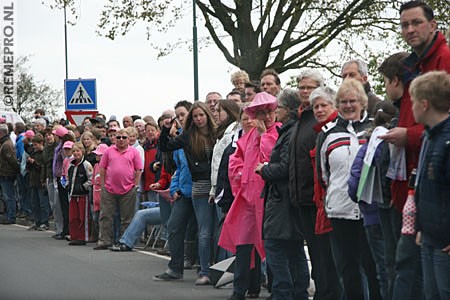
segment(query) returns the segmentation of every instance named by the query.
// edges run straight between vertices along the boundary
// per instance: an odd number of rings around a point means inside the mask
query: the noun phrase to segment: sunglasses
[[[119,139],[124,139],[124,140],[129,138],[127,137],[129,136],[116,136],[116,139],[121,140]]]

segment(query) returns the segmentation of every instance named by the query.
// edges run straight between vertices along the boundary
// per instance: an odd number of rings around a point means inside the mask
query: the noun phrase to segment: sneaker
[[[49,226],[45,224],[41,224],[37,229],[39,231],[47,231],[49,228]]]
[[[34,224],[27,228],[28,231],[36,230],[39,228],[35,225],[37,224]]]
[[[121,243],[114,245],[108,248],[110,251],[117,252],[128,252],[133,250],[125,244]]]
[[[160,249],[156,251],[158,255],[161,255],[170,256],[170,250],[167,248],[162,248],[164,249]]]
[[[193,269],[193,265],[191,261],[189,260],[191,259],[185,259],[184,262],[184,269],[188,270]]]
[[[210,278],[207,276],[202,275],[195,281],[195,285],[210,285],[211,283]]]
[[[183,278],[183,275],[176,275],[167,273],[167,271],[163,273],[155,276],[153,278],[154,281],[168,281],[179,280]]]

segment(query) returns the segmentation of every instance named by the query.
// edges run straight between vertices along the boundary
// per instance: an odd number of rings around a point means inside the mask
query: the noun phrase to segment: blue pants
[[[304,250],[304,240],[281,240],[267,239],[265,242],[266,257],[267,263],[273,275],[272,290],[272,298],[279,300],[308,300],[308,290],[310,277],[306,257]]]
[[[396,250],[399,238],[400,238],[401,227],[402,223],[401,214],[394,206],[387,208],[383,208],[379,207],[378,212],[380,220],[380,224],[384,240],[385,255],[385,266],[387,275],[388,287],[388,292],[387,299],[392,299],[393,290],[395,278],[396,277],[395,266]]]
[[[5,202],[7,211],[7,219],[10,221],[15,221],[16,217],[16,203],[14,186],[14,182],[16,178],[16,176],[0,176],[0,185],[2,192],[3,198]]]
[[[168,234],[169,247],[171,255],[171,258],[168,265],[170,271],[176,274],[182,275],[184,270],[184,241],[187,229],[188,223],[191,218],[194,214],[192,203],[192,199],[190,198],[181,197],[173,203],[172,212],[168,221],[168,228],[169,236]]]
[[[45,187],[30,187],[30,191],[32,203],[32,211],[34,216],[34,220],[37,227],[43,224],[49,226],[49,219],[48,221],[49,214],[49,204],[48,195],[47,191]]]
[[[447,252],[443,252],[441,248],[434,248],[427,243],[427,238],[426,234],[423,234],[421,251],[422,263],[424,290],[425,298],[428,300],[444,300],[450,299],[450,256]]]
[[[382,231],[380,224],[375,224],[371,225],[365,226],[365,230],[368,242],[373,259],[375,263],[378,282],[380,287],[380,291],[382,299],[387,300],[388,292],[388,282],[386,269],[385,262],[385,244]]]
[[[120,243],[126,244],[129,248],[133,248],[138,241],[148,224],[149,225],[157,225],[161,223],[160,210],[159,206],[154,208],[150,208],[137,211],[128,227],[120,239]]]
[[[28,215],[31,215],[32,211],[31,204],[31,200],[29,184],[28,185],[29,179],[29,173],[24,176],[22,174],[18,174],[17,177],[17,183],[16,181],[17,186],[16,195],[18,199],[19,207],[20,212],[24,213]]]
[[[213,238],[213,232],[215,219],[216,215],[215,206],[208,203],[208,198],[192,198],[192,204],[197,221],[198,227],[198,249],[200,264],[200,270],[199,275],[204,276],[209,276],[209,267],[212,256],[212,251],[211,250]]]
[[[394,284],[393,297],[394,300],[398,299],[413,300],[420,300],[423,298],[422,275],[420,252],[420,248],[415,243],[415,235],[401,235],[397,246],[396,255],[396,276]]]

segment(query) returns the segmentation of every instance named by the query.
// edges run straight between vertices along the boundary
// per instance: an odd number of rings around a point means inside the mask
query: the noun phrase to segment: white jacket
[[[217,182],[217,178],[219,166],[222,158],[223,153],[226,147],[231,143],[233,135],[234,135],[237,129],[238,131],[240,127],[238,120],[229,125],[226,129],[222,138],[218,139],[213,149],[213,152],[211,166],[211,185],[210,196],[214,196],[216,188]]]

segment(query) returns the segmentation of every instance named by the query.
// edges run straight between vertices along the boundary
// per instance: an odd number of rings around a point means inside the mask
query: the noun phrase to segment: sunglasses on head
[[[128,136],[116,136],[116,139],[120,139],[118,140],[123,139],[125,139],[123,140],[128,139]]]

